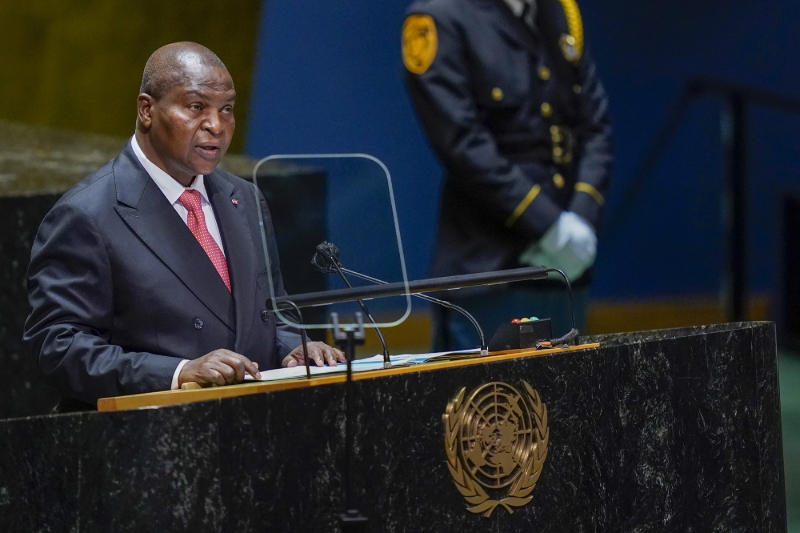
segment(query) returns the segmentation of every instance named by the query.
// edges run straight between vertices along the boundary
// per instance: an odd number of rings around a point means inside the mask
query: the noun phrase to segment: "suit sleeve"
[[[66,396],[93,404],[100,398],[170,389],[172,376],[181,359],[149,353],[126,351],[112,343],[114,301],[109,257],[102,237],[89,213],[67,201],[56,205],[44,219],[34,242],[28,274],[29,302],[32,308],[25,325],[24,338],[35,366],[44,380]]]
[[[548,196],[538,193],[537,184],[515,164],[501,155],[492,134],[481,121],[478,107],[470,87],[468,52],[456,24],[447,17],[434,17],[438,43],[436,56],[428,69],[420,75],[406,70],[405,79],[414,106],[423,130],[436,155],[451,176],[457,176],[459,189],[465,194],[472,195],[487,207],[488,214],[530,239],[540,237],[560,215],[561,210]],[[528,206],[521,214],[514,212],[522,205]]]
[[[276,295],[281,296],[286,295],[279,264],[279,256],[269,209],[263,194],[258,192],[265,232],[264,236],[270,260],[270,269]],[[276,368],[280,368],[283,360],[291,351],[302,343],[301,337],[297,329],[277,319],[276,330],[276,355],[277,361]]]
[[[584,97],[582,108],[582,117],[583,123],[580,129],[579,138],[581,154],[577,164],[577,180],[572,198],[569,205],[569,209],[589,221],[596,229],[599,225],[611,176],[613,163],[613,134],[609,114],[609,104],[604,88],[597,74],[596,64],[588,58],[584,58],[579,71],[581,79],[581,93]]]

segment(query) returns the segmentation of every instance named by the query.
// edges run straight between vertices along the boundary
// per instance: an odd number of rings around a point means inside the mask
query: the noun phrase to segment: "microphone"
[[[353,288],[342,268],[339,259],[340,253],[337,247],[331,243],[324,241],[316,247],[316,252],[313,257],[311,263],[318,271],[325,273],[338,273],[349,288]],[[375,331],[383,348],[384,368],[391,368],[390,356],[386,342],[375,320],[363,302],[360,298],[357,302],[369,320],[376,326]]]
[[[363,274],[344,268],[339,261],[340,253],[338,249],[334,244],[327,241],[322,241],[316,248],[317,251],[312,260],[312,265],[318,270],[322,272],[330,273],[339,271],[343,278],[345,273],[376,284],[383,285],[389,284],[388,282]],[[421,293],[415,293],[411,295],[426,301],[457,311],[466,317],[475,328],[478,333],[480,340],[480,355],[488,355],[488,347],[485,341],[484,334],[476,319],[467,311],[458,305]]]

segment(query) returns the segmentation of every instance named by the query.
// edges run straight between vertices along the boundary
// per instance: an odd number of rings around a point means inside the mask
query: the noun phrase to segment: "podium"
[[[357,506],[369,520],[367,532],[547,531],[735,531],[786,532],[786,521],[775,332],[771,323],[738,323],[691,328],[585,337],[575,349],[490,355],[486,358],[384,370],[357,376],[353,481]],[[218,398],[185,396],[208,390],[141,395],[105,405],[114,410],[0,421],[0,523],[2,531],[338,531],[338,516],[344,509],[344,382],[341,376],[275,385],[268,391],[262,383],[217,388]]]

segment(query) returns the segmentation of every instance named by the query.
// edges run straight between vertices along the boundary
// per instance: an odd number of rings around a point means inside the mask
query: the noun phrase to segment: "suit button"
[[[551,73],[549,68],[545,66],[540,66],[538,69],[538,75],[541,80],[545,81],[550,79]]]
[[[503,90],[498,87],[492,88],[491,95],[494,101],[502,101],[504,97],[504,95]]]
[[[563,177],[560,173],[555,173],[552,179],[555,186],[559,189],[563,188],[565,184],[565,181]]]
[[[551,116],[553,111],[551,105],[547,102],[545,102],[541,104],[541,115],[546,118],[550,117]]]
[[[262,311],[261,312],[261,317],[262,321],[267,322],[269,321],[270,316],[268,311],[264,310]]]
[[[194,321],[194,325],[195,329],[199,330],[203,328],[204,326],[204,322],[202,319],[196,318]]]

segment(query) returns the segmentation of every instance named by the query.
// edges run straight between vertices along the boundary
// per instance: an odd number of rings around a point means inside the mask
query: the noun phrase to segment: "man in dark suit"
[[[216,168],[228,147],[235,128],[234,107],[236,94],[233,82],[222,61],[208,49],[195,43],[175,43],[154,51],[145,68],[138,103],[136,132],[119,155],[66,193],[43,220],[35,241],[28,273],[29,298],[32,308],[23,336],[41,376],[64,395],[66,409],[86,408],[102,397],[174,389],[187,382],[222,385],[243,381],[246,372],[258,378],[260,369],[297,365],[302,358],[301,338],[266,309],[269,273],[278,292],[284,293],[267,203],[251,184]],[[342,353],[322,343],[309,343],[309,354],[319,366],[345,360]],[[263,214],[272,272],[268,272],[261,248],[259,208]]]
[[[408,90],[423,129],[445,172],[439,211],[439,224],[432,269],[432,276],[457,275],[537,265],[561,268],[576,282],[576,317],[579,329],[586,316],[586,293],[596,252],[596,237],[611,173],[613,145],[607,98],[593,62],[585,52],[580,12],[574,0],[418,0],[411,5],[403,29],[403,54]],[[448,297],[475,314],[489,334],[503,321],[535,315],[554,318],[554,327],[564,333],[571,326],[564,288],[545,289],[517,284],[477,294],[449,293]],[[475,347],[477,341],[471,326],[458,315],[435,308],[435,350]]]

